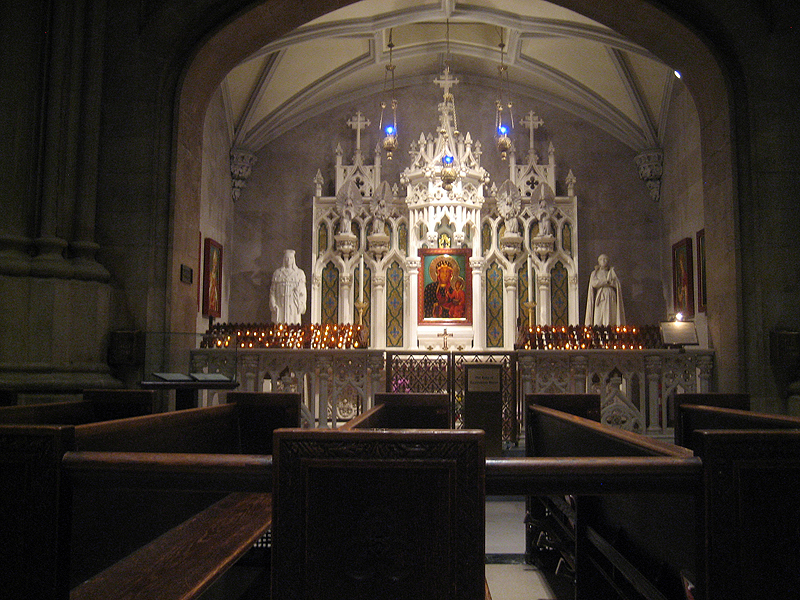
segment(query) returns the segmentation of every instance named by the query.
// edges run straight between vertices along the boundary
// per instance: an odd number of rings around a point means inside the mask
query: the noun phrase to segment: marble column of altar
[[[373,304],[371,312],[372,324],[370,335],[372,340],[372,347],[381,348],[385,348],[386,344],[386,300],[385,293],[386,277],[382,274],[375,274],[372,278],[372,287],[371,299]]]
[[[405,346],[415,348],[417,345],[418,295],[418,279],[421,262],[418,257],[408,257],[406,261],[408,272],[407,278],[408,300],[408,306],[406,310],[408,327],[406,335]]]

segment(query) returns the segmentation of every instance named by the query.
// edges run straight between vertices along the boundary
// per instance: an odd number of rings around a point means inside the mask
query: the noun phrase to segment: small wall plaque
[[[191,284],[193,281],[193,269],[187,265],[181,263],[180,270],[180,281],[187,284]]]

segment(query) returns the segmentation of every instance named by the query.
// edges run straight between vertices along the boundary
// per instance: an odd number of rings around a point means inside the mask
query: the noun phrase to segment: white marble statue
[[[538,221],[539,226],[538,237],[553,236],[552,219],[551,221],[552,210],[548,205],[546,200],[543,198],[539,200],[539,204],[534,214],[534,215]]]
[[[625,316],[620,282],[613,267],[610,266],[608,256],[602,253],[598,258],[598,263],[595,267],[590,277],[588,289],[587,302],[585,318],[585,326],[616,326],[625,324]]]
[[[269,299],[272,322],[276,323],[301,324],[301,316],[306,310],[306,277],[304,272],[295,264],[295,250],[286,250],[284,254],[283,265],[273,273]]]
[[[372,200],[371,211],[373,216],[372,227],[372,234],[384,234],[385,230],[385,220],[389,217],[390,213],[389,203],[393,200],[394,195],[388,183],[383,181],[374,195]]]
[[[517,186],[507,179],[503,183],[498,190],[496,197],[497,208],[500,216],[504,219],[506,234],[514,234],[518,233],[518,222],[517,218],[521,209],[521,195]]]
[[[360,209],[361,195],[360,189],[353,179],[347,179],[337,194],[336,202],[337,210],[340,216],[340,221],[339,234],[351,235],[351,223]]]

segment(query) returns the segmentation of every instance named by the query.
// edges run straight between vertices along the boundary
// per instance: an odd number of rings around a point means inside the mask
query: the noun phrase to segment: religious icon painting
[[[202,312],[204,316],[220,318],[221,314],[222,276],[222,245],[210,238],[205,238],[204,243],[204,260],[203,279]]]
[[[694,318],[694,283],[692,247],[692,239],[687,237],[673,245],[672,250],[673,305],[674,312],[682,314],[684,318]]]
[[[418,324],[455,324],[472,325],[472,298],[471,271],[469,263],[471,249],[436,248],[436,249],[419,249],[420,262],[418,305]]]
[[[698,312],[706,312],[706,272],[705,249],[705,235],[704,228],[696,233],[697,251],[697,296]]]

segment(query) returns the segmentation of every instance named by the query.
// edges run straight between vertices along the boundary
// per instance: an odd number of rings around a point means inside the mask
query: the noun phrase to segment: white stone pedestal
[[[419,325],[417,331],[418,348],[425,350],[455,350],[472,348],[474,335],[472,326],[446,325]],[[444,335],[446,329],[447,348],[445,348]]]

